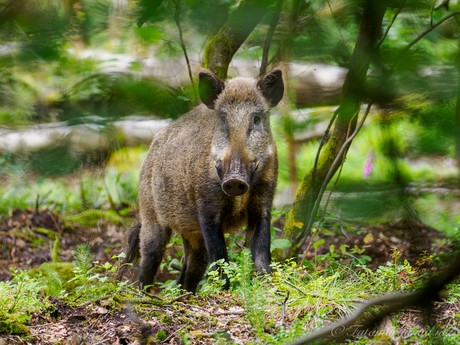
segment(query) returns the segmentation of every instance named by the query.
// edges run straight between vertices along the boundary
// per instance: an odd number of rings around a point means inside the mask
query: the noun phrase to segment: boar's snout
[[[247,182],[241,179],[237,178],[229,178],[222,183],[222,188],[225,193],[230,196],[237,196],[245,194],[248,190],[249,186]]]
[[[224,158],[216,162],[216,166],[217,172],[221,180],[221,187],[224,193],[230,196],[239,196],[245,194],[249,190],[251,182],[251,176],[253,176],[255,171],[255,163],[249,164],[245,163],[243,158],[238,154],[234,154],[231,158],[227,159]]]

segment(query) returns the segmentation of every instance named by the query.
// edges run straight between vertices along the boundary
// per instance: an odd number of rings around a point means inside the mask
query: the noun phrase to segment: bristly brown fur
[[[120,280],[125,272],[127,266],[126,263],[131,263],[140,258],[139,251],[139,236],[141,228],[140,221],[129,227],[129,228],[126,234],[126,242],[124,246],[124,251],[126,255],[125,259],[122,261],[121,266],[117,275],[117,279]]]

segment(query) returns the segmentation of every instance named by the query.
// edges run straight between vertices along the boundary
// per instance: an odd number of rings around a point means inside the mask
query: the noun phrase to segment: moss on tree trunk
[[[229,65],[233,56],[256,26],[262,18],[268,7],[274,1],[268,0],[242,0],[235,11],[231,14],[229,19],[225,25],[221,28],[214,38],[210,41],[205,50],[204,63],[204,67],[208,69],[222,79],[226,79]]]

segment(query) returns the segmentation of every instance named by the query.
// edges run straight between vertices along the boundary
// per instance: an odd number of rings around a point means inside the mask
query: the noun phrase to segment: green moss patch
[[[88,209],[81,213],[74,215],[67,216],[65,219],[66,221],[71,223],[78,224],[84,227],[96,227],[99,222],[105,224],[109,223],[117,225],[124,225],[123,218],[118,215],[115,211],[111,210],[102,210]]]

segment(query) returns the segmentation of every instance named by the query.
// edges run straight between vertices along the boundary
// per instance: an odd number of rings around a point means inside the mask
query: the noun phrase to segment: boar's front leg
[[[266,209],[264,213],[256,212],[250,213],[248,218],[248,229],[247,234],[250,238],[252,258],[256,269],[262,274],[271,274],[272,270],[270,266],[271,259],[270,244],[270,227],[271,213],[270,209]]]
[[[223,259],[228,263],[228,257],[225,240],[223,233],[222,228],[220,223],[216,221],[215,212],[212,216],[210,215],[200,214],[199,218],[199,222],[202,232],[206,248],[208,261],[210,264],[218,260]],[[223,272],[221,268],[218,268],[222,279],[226,279],[226,282],[224,286],[225,289],[229,289],[230,285],[229,279]]]

